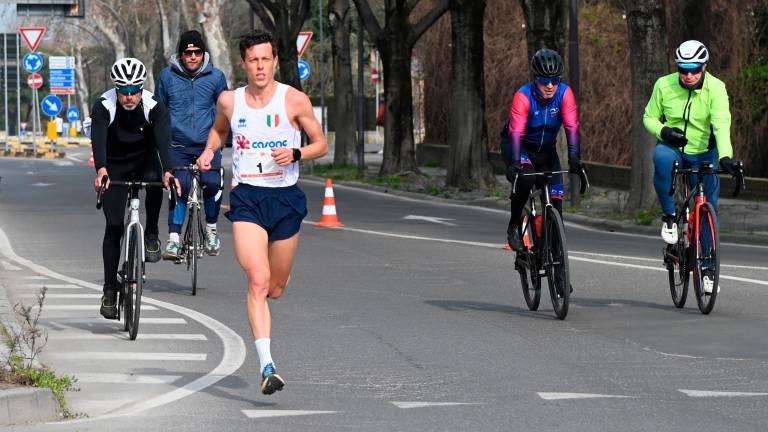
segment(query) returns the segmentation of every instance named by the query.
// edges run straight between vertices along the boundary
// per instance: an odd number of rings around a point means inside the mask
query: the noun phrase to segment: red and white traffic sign
[[[298,57],[301,57],[303,53],[307,47],[312,37],[313,33],[314,32],[308,31],[304,32],[300,32],[297,38],[297,47]]]
[[[31,51],[35,51],[39,44],[46,30],[46,27],[21,27],[19,31]]]
[[[43,77],[38,73],[33,73],[29,75],[27,79],[27,83],[30,88],[36,89],[40,88],[43,84]]]
[[[379,71],[376,69],[372,69],[371,72],[371,81],[374,83],[378,83],[380,79]]]

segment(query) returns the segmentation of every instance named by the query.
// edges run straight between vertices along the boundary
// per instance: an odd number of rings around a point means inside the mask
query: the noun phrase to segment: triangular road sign
[[[31,51],[35,51],[39,44],[42,39],[42,37],[46,30],[46,27],[27,27],[23,28],[19,28],[19,31]]]
[[[313,32],[309,31],[304,32],[300,32],[297,38],[297,47],[298,57],[301,57],[313,35]]]

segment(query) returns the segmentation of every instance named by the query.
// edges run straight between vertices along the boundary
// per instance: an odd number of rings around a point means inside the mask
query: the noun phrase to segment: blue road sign
[[[25,70],[30,73],[35,73],[39,71],[43,68],[44,64],[44,58],[39,54],[35,52],[30,52],[23,57],[23,65]]]
[[[73,122],[78,120],[79,118],[80,113],[78,108],[76,107],[69,107],[66,113],[66,118],[67,116],[68,121]]]
[[[298,68],[300,81],[304,81],[308,79],[309,78],[311,74],[311,70],[310,66],[307,62],[303,60],[299,60],[298,63]]]
[[[56,116],[61,110],[63,106],[61,99],[54,95],[49,95],[42,99],[41,106],[43,111],[46,115],[51,116]]]
[[[50,69],[49,74],[49,84],[50,88],[75,88],[75,69]]]

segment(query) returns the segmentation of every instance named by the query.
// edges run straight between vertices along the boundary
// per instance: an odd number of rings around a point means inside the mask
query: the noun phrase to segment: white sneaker
[[[678,232],[676,223],[670,220],[663,222],[661,230],[661,236],[664,241],[668,244],[676,244],[678,240]]]
[[[703,289],[705,294],[711,294],[713,290],[714,282],[714,275],[712,270],[707,269],[703,271],[702,281]],[[717,293],[720,293],[720,288],[719,284]]]

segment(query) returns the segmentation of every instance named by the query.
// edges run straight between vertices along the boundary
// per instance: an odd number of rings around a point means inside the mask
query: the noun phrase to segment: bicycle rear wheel
[[[677,308],[682,308],[685,304],[687,297],[689,281],[689,270],[688,249],[686,246],[687,238],[687,233],[683,233],[683,223],[688,223],[684,219],[684,213],[682,213],[682,217],[678,224],[678,241],[676,244],[667,246],[665,252],[665,263],[668,271],[668,275],[670,291],[673,303]]]
[[[546,248],[544,252],[544,265],[546,272],[553,308],[558,319],[565,319],[569,308],[570,287],[568,257],[563,224],[559,213],[552,207],[546,207],[546,227],[545,225],[547,243],[544,247]]]
[[[698,307],[703,314],[708,314],[713,310],[719,289],[719,255],[718,251],[719,237],[718,220],[714,208],[710,202],[699,207],[699,213],[694,235],[695,259],[693,263],[693,281]],[[709,278],[712,284],[711,291],[705,289],[705,277]]]
[[[138,242],[142,240],[141,230],[138,225],[134,225],[131,230],[128,256],[129,266],[126,279],[126,293],[125,297],[126,323],[130,340],[135,340],[137,336],[138,332],[143,284],[144,262],[141,248]]]
[[[541,279],[539,275],[535,254],[528,248],[528,242],[533,242],[534,236],[534,219],[530,211],[527,207],[523,209],[523,214],[521,220],[521,227],[522,237],[526,251],[522,253],[515,253],[515,267],[520,275],[521,285],[527,307],[532,311],[536,311],[539,307],[541,294]]]

